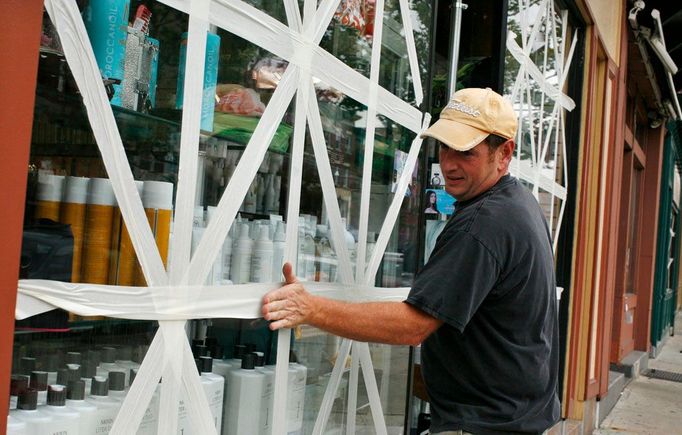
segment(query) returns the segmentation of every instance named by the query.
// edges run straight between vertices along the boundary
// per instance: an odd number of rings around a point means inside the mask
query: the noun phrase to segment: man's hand
[[[303,285],[299,283],[293,272],[291,263],[286,262],[282,268],[285,279],[285,286],[267,293],[263,298],[262,314],[264,318],[270,322],[269,329],[276,330],[283,328],[293,328],[301,324],[308,323],[316,311],[314,307],[315,298],[304,289]]]

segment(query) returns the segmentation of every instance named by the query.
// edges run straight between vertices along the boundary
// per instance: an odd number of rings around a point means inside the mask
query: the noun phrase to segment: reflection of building
[[[679,113],[664,65],[653,47],[664,39],[677,66],[682,66],[676,38],[675,2],[646,0],[646,8],[635,14],[631,2],[510,0],[469,2],[457,24],[449,2],[412,2],[420,22],[414,22],[425,94],[425,109],[436,115],[448,96],[451,51],[449,31],[461,25],[457,86],[488,86],[511,96],[521,116],[521,134],[513,172],[533,191],[546,212],[555,240],[558,285],[563,288],[561,299],[563,349],[562,394],[564,425],[580,425],[585,434],[604,416],[622,384],[610,369],[623,370],[638,358],[654,357],[670,332],[673,315],[682,306],[679,275]],[[59,151],[62,165],[67,158],[74,175],[102,176],[104,170],[83,115],[66,112],[78,102],[72,82],[44,68],[54,53],[37,54],[42,2],[24,2],[12,11],[22,27],[5,29],[0,39],[3,104],[1,134],[6,143],[0,169],[4,211],[0,220],[5,248],[2,252],[3,321],[0,397],[6,401],[20,250],[22,212],[26,203],[26,162],[34,163],[35,154]],[[339,96],[332,88],[319,89],[324,131],[342,216],[348,218],[348,237],[358,241],[359,211],[366,108],[347,97],[339,110]],[[156,120],[120,110],[117,118],[127,146],[145,174],[167,175],[174,182],[178,157],[168,144],[177,142],[177,120],[158,112]],[[377,280],[384,286],[407,286],[420,264],[435,221],[424,221],[421,194],[406,198],[396,231],[391,234],[388,255]],[[377,119],[370,216],[381,216],[390,205],[395,150],[407,151],[413,134],[383,117]],[[372,348],[385,418],[389,425],[403,427],[410,397],[401,394],[408,380],[407,349]],[[414,100],[397,2],[388,1],[384,30],[385,59],[380,72],[380,84],[406,101]],[[338,339],[305,328],[297,349],[312,369],[308,375],[312,405],[306,408],[306,424],[314,423],[339,343]],[[370,31],[365,23],[360,29],[335,25],[322,45],[364,76],[369,76]],[[225,165],[242,139],[233,133],[228,151],[223,137],[206,139],[204,197],[207,205],[215,206],[234,162]],[[310,216],[323,217],[322,194],[311,147],[306,149],[303,178],[308,220],[303,233],[315,239]],[[244,57],[225,64],[219,73],[241,81],[255,50],[252,44],[223,34],[222,47]],[[428,170],[436,160],[435,146],[425,145],[414,192],[422,192],[433,175]],[[158,104],[175,91],[177,64],[166,64],[159,74]],[[331,422],[341,429],[345,421],[349,390],[345,376],[336,400]],[[169,32],[161,38],[160,61],[177,56],[175,33]],[[287,146],[294,117],[290,112],[278,135]],[[277,174],[262,170],[261,184],[274,190]],[[368,251],[378,233],[381,219],[375,219],[368,230]],[[36,93],[36,86],[62,86],[63,94]],[[357,413],[369,413],[364,389],[358,396]],[[323,276],[319,265],[335,264],[332,256],[320,257],[313,276]],[[651,10],[659,9],[665,38],[660,37]],[[255,325],[244,334],[266,342]],[[285,21],[283,6],[267,11]],[[286,205],[286,178],[277,197]],[[238,117],[220,116],[221,120],[244,121]],[[265,102],[272,94],[259,89]],[[679,90],[680,72],[672,82]],[[250,194],[258,201],[258,185]],[[231,331],[235,322],[220,326]]]

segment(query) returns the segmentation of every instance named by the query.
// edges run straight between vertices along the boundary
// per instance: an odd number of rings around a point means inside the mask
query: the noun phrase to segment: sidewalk
[[[627,385],[615,407],[603,422],[600,428],[593,434],[604,435],[678,434],[682,433],[682,382],[667,380],[651,379],[641,374]],[[682,313],[678,313],[675,324],[675,335],[668,338],[658,358],[648,360],[648,369],[678,373],[682,381]]]

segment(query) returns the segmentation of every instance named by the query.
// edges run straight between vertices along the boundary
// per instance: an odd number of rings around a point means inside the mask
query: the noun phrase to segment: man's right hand
[[[269,326],[271,330],[277,330],[283,328],[293,328],[302,324],[309,323],[312,317],[316,312],[315,306],[316,298],[305,290],[294,274],[292,265],[287,262],[282,269],[285,280],[285,286],[267,293],[263,298],[262,313],[264,318],[270,322]]]

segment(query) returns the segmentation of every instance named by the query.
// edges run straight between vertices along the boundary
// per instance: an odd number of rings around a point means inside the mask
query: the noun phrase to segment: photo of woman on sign
[[[426,203],[427,205],[425,210],[424,213],[431,214],[435,214],[439,213],[439,211],[437,207],[437,196],[435,191],[431,190],[427,190],[426,193]]]

